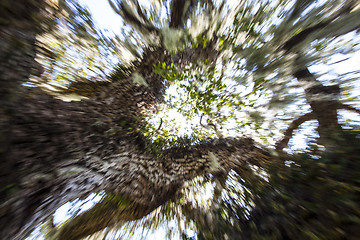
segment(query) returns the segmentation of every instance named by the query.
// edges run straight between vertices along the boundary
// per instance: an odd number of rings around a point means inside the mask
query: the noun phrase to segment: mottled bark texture
[[[123,88],[115,95],[111,95],[111,104],[109,98],[66,103],[49,96],[31,91],[21,99],[13,114],[11,151],[8,152],[8,159],[16,163],[4,177],[17,179],[12,187],[16,192],[8,198],[16,205],[7,203],[3,209],[3,230],[8,230],[8,224],[13,225],[20,237],[29,232],[18,232],[19,228],[29,221],[34,224],[44,220],[48,216],[61,204],[79,197],[84,197],[92,192],[106,191],[126,199],[132,203],[126,208],[108,215],[109,208],[103,212],[96,211],[105,221],[96,221],[99,225],[85,231],[87,225],[86,221],[81,221],[82,227],[75,223],[65,227],[61,239],[70,239],[70,235],[74,237],[89,234],[122,220],[138,219],[171,198],[184,182],[204,173],[228,172],[231,168],[241,173],[243,165],[249,163],[259,164],[264,159],[269,159],[265,152],[259,148],[249,139],[225,139],[186,149],[172,149],[165,152],[161,158],[145,154],[142,148],[142,141],[136,127],[139,121],[137,115],[140,110],[137,106],[142,102],[142,94],[127,95],[127,91]],[[10,223],[5,222],[13,214],[21,218]],[[84,229],[78,236],[67,229]]]
[[[112,196],[110,203],[105,199],[95,207],[64,226],[56,235],[62,239],[75,239],[95,232],[122,220],[128,220],[140,218],[171,198],[184,182],[198,175],[207,173],[226,172],[233,169],[240,172],[244,164],[270,158],[259,148],[255,147],[252,141],[247,139],[226,139],[187,149],[173,149],[166,152],[161,158],[143,153],[144,141],[139,131],[142,116],[161,100],[166,84],[162,78],[152,72],[154,62],[167,62],[172,61],[163,49],[147,52],[136,71],[146,79],[147,87],[134,84],[131,77],[123,79],[104,85],[101,90],[87,100],[79,102],[63,102],[35,88],[29,89],[20,85],[28,80],[29,76],[39,70],[39,66],[34,59],[36,54],[35,41],[36,34],[40,32],[38,28],[44,8],[39,1],[18,1],[14,3],[6,0],[2,9],[1,42],[1,129],[1,201],[0,209],[1,239],[23,239],[40,223],[45,221],[60,206],[68,201],[84,197],[93,192],[105,191]],[[195,59],[217,59],[213,51],[201,51],[197,49],[188,49],[174,58],[179,68]],[[120,209],[114,209],[118,204],[113,199],[125,199],[128,204]],[[85,221],[87,215],[95,213],[101,221]]]
[[[41,72],[41,68],[38,63],[34,61],[35,53],[35,46],[36,34],[41,32],[40,27],[38,23],[45,20],[41,12],[44,2],[42,1],[29,1],[25,0],[15,1],[5,0],[0,2],[0,160],[0,227],[2,232],[0,238],[4,239],[9,238],[9,234],[13,234],[18,230],[19,222],[24,221],[22,211],[18,212],[10,207],[11,204],[17,204],[14,202],[10,204],[6,202],[11,194],[16,188],[16,183],[19,177],[14,174],[8,174],[16,167],[17,161],[9,156],[10,149],[13,141],[12,131],[13,132],[12,123],[14,119],[13,115],[16,107],[16,103],[22,91],[21,84],[27,80],[30,74],[37,75]],[[11,223],[16,222],[16,224]]]
[[[78,239],[113,225],[121,221],[138,219],[144,216],[173,197],[176,192],[182,185],[185,181],[190,180],[197,176],[209,173],[218,174],[219,172],[227,173],[231,168],[240,173],[245,170],[244,166],[250,163],[261,164],[261,162],[271,159],[264,151],[254,146],[253,142],[249,139],[223,139],[215,142],[204,144],[188,149],[173,149],[166,153],[165,158],[158,158],[142,154],[135,150],[130,152],[123,153],[105,160],[106,163],[104,168],[104,160],[96,160],[100,168],[97,172],[101,172],[103,181],[102,185],[107,192],[116,193],[115,197],[111,195],[106,197],[93,208],[65,224],[56,235],[59,239]],[[96,215],[96,221],[87,221],[93,219]]]
[[[30,221],[33,225],[42,221],[62,204],[73,199],[104,190],[126,199],[132,203],[126,208],[116,212],[111,205],[106,207],[106,211],[101,212],[94,210],[104,221],[96,221],[97,225],[87,229],[87,224],[94,225],[94,222],[80,221],[82,225],[72,223],[65,226],[60,239],[70,239],[70,235],[74,237],[85,236],[120,221],[140,218],[171,198],[184,182],[204,173],[228,172],[231,168],[241,173],[242,165],[250,163],[260,164],[263,159],[269,159],[265,152],[259,148],[249,139],[225,139],[186,149],[172,149],[165,152],[161,158],[144,153],[143,142],[137,128],[140,123],[138,116],[146,94],[138,94],[135,86],[127,89],[123,82],[112,84],[110,89],[117,89],[117,93],[103,98],[99,96],[94,100],[67,103],[40,92],[30,91],[20,99],[13,113],[11,149],[8,153],[8,159],[14,162],[14,166],[3,177],[15,179],[12,188],[16,193],[9,196],[13,204],[5,204],[3,219],[3,230],[9,229],[8,223],[15,229],[18,237],[26,235],[31,228],[26,228],[24,233],[19,228]],[[79,234],[72,233],[74,229],[84,229]],[[15,214],[12,223],[5,221]],[[102,94],[106,95],[107,88],[103,88]],[[76,219],[85,219],[87,216],[80,216]],[[110,215],[106,213],[110,211],[115,211]],[[15,220],[17,215],[20,221]]]
[[[185,149],[170,149],[160,157],[144,153],[144,140],[139,129],[142,123],[142,116],[152,109],[162,98],[166,85],[162,77],[153,73],[153,64],[160,62],[173,63],[180,69],[186,64],[198,59],[209,59],[210,63],[216,59],[217,53],[212,47],[215,43],[209,43],[205,49],[186,49],[172,59],[163,49],[145,51],[140,65],[135,71],[143,76],[147,86],[136,85],[131,78],[120,79],[102,86],[101,90],[87,100],[66,103],[36,89],[26,89],[21,84],[27,80],[31,74],[38,74],[41,70],[35,60],[35,37],[40,31],[39,27],[44,19],[44,1],[1,1],[0,44],[0,73],[0,115],[1,170],[0,239],[22,239],[40,223],[45,221],[59,206],[68,201],[84,197],[93,192],[106,191],[106,197],[92,209],[75,218],[53,234],[57,239],[77,239],[100,230],[117,222],[140,218],[171,198],[185,181],[206,173],[225,174],[232,169],[241,174],[249,163],[260,165],[271,158],[265,151],[255,146],[251,139],[222,139]],[[332,126],[335,118],[335,111],[327,106],[337,103],[312,98],[318,93],[316,89],[327,94],[326,87],[309,84],[310,88],[306,91],[308,100],[315,116],[322,126]],[[295,71],[294,76],[305,83],[315,82],[312,76],[304,67]],[[174,26],[181,26],[181,22],[174,18]]]
[[[38,6],[30,3],[25,5],[25,1],[18,1],[14,3],[11,1],[2,1],[0,9],[0,96],[0,154],[3,160],[10,144],[9,134],[10,130],[9,128],[11,121],[10,115],[13,110],[14,102],[20,93],[20,84],[29,78],[29,74],[40,68],[34,60],[35,54],[35,39],[38,28],[34,23],[37,19],[39,10]],[[8,170],[12,166],[6,165],[1,165],[1,175]],[[1,183],[6,183],[6,180],[1,179]]]

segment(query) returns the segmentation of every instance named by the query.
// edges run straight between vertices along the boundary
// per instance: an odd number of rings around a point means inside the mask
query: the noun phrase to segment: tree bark
[[[250,163],[254,163],[260,165],[262,161],[266,161],[271,158],[262,150],[254,146],[253,142],[249,139],[223,139],[216,142],[203,144],[191,149],[172,149],[167,152],[165,158],[158,158],[141,154],[134,151],[126,158],[116,156],[107,160],[113,167],[111,167],[111,173],[106,173],[111,182],[105,190],[117,195],[108,195],[93,208],[71,220],[62,227],[56,235],[58,239],[79,239],[122,221],[138,219],[146,215],[168,200],[172,198],[181,187],[184,182],[192,179],[197,176],[209,173],[216,174],[220,172],[226,173],[232,169],[240,173],[246,169],[244,167]],[[103,182],[101,186],[106,186]],[[91,219],[98,219],[95,221]]]
[[[10,128],[12,120],[10,116],[13,111],[14,103],[21,91],[20,84],[26,81],[31,73],[35,73],[34,70],[39,70],[39,65],[34,61],[35,53],[35,39],[38,28],[33,25],[40,8],[34,4],[26,4],[26,1],[17,1],[15,4],[10,1],[2,1],[0,12],[0,64],[0,120],[0,155],[1,159],[5,159],[10,145]],[[0,176],[11,168],[11,164],[4,164],[2,160]],[[9,183],[5,179],[1,179],[1,190]],[[42,4],[40,0],[39,5]]]
[[[0,117],[0,214],[0,227],[2,230],[0,238],[7,239],[19,229],[19,222],[23,222],[23,211],[17,211],[17,206],[13,209],[10,205],[16,206],[17,202],[11,202],[11,197],[17,189],[18,177],[15,173],[10,173],[16,168],[17,160],[10,157],[13,139],[13,128],[14,114],[16,107],[16,103],[20,97],[23,90],[21,84],[28,80],[30,75],[39,75],[42,71],[40,65],[34,60],[36,53],[35,48],[36,34],[40,33],[41,29],[37,23],[50,20],[41,12],[45,5],[45,1],[29,1],[23,0],[15,1],[5,0],[1,2],[0,15]]]
[[[106,191],[106,197],[91,209],[75,218],[56,231],[54,237],[61,239],[79,239],[118,222],[141,218],[172,197],[184,182],[204,174],[227,174],[231,169],[241,174],[249,164],[261,165],[272,158],[268,153],[255,145],[250,139],[221,139],[185,149],[170,149],[163,153],[162,157],[144,153],[144,140],[139,129],[142,123],[142,116],[161,100],[166,84],[163,79],[152,71],[154,62],[170,62],[168,55],[161,49],[145,52],[140,66],[136,69],[145,79],[148,86],[137,86],[130,77],[104,86],[97,95],[83,101],[66,103],[36,89],[25,91],[21,84],[40,68],[35,61],[35,38],[38,31],[37,16],[42,8],[41,4],[30,1],[17,1],[15,5],[7,1],[9,7],[5,8],[3,16],[13,22],[0,29],[1,56],[7,56],[1,60],[1,83],[0,112],[2,116],[0,142],[2,147],[1,178],[1,189],[0,222],[2,230],[0,239],[23,239],[40,223],[45,221],[60,206],[68,201],[102,191]],[[313,75],[304,67],[295,71],[294,75],[299,81],[312,85],[306,92],[308,100],[319,123],[325,129],[337,127],[336,108],[332,108],[333,101],[321,101],[312,99],[314,95],[336,89],[312,84],[315,80]],[[210,43],[205,49],[188,49],[173,58],[181,66],[196,59],[216,59],[217,54]]]
[[[251,139],[222,139],[187,149],[171,149],[164,152],[162,157],[145,154],[139,133],[135,126],[140,123],[136,114],[141,110],[137,106],[136,95],[131,98],[127,91],[123,90],[102,100],[93,100],[67,103],[47,95],[31,91],[19,101],[12,124],[12,144],[8,159],[15,162],[14,167],[7,173],[6,178],[18,178],[15,183],[16,193],[9,196],[2,218],[4,235],[20,239],[28,234],[36,224],[42,222],[62,204],[68,201],[84,197],[93,192],[105,191],[131,203],[123,209],[117,210],[113,201],[105,207],[100,203],[93,209],[76,218],[60,230],[59,239],[76,239],[95,232],[122,220],[129,220],[141,218],[172,197],[185,181],[206,173],[228,172],[232,169],[240,173],[246,163],[258,164],[270,158],[265,151],[255,146]],[[93,212],[104,221],[84,221]],[[15,217],[11,223],[5,223],[10,216]],[[14,236],[10,233],[12,229],[16,229]],[[110,97],[113,101],[109,103]]]
[[[94,192],[106,191],[108,197],[92,209],[65,225],[57,234],[60,239],[73,239],[85,236],[120,221],[140,218],[150,212],[173,196],[183,183],[199,175],[208,173],[227,172],[231,169],[241,172],[244,164],[252,163],[259,164],[270,157],[249,139],[224,139],[186,149],[171,149],[165,152],[162,158],[144,153],[144,140],[139,130],[142,123],[142,117],[162,98],[166,84],[162,78],[152,72],[154,60],[162,62],[170,61],[166,53],[161,49],[145,53],[140,66],[136,70],[146,79],[147,87],[134,84],[131,78],[121,79],[105,86],[95,95],[88,100],[77,102],[65,102],[55,98],[36,88],[30,89],[20,85],[28,80],[29,76],[39,70],[39,66],[34,60],[36,52],[35,43],[36,34],[40,32],[37,21],[43,19],[41,2],[17,1],[14,5],[8,1],[8,8],[4,8],[4,17],[11,22],[1,27],[0,40],[2,55],[7,57],[1,60],[1,92],[0,105],[2,118],[1,127],[1,194],[0,211],[1,239],[23,239],[39,224],[45,221],[59,207],[68,201],[84,197]],[[215,59],[217,55],[210,51],[211,44],[205,49],[190,49],[174,57],[180,68],[189,61],[202,58]],[[109,196],[115,196],[130,203],[121,209],[115,209],[119,201],[109,200]],[[94,212],[103,220],[98,222],[83,221]]]

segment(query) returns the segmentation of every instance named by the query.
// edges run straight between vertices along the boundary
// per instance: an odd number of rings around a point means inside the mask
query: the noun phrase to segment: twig
[[[203,112],[200,118],[200,125],[205,128],[206,128],[206,126],[202,124],[202,119],[204,115],[204,114]]]
[[[161,128],[163,121],[163,120],[161,117],[159,127],[157,128],[155,132],[158,132]]]

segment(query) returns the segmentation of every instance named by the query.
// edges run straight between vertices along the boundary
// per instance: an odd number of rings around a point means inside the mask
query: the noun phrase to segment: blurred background
[[[359,52],[360,3],[356,0],[280,0],[274,1],[256,0],[41,0],[3,0],[0,4],[0,211],[0,239],[283,239],[357,239],[360,225],[360,150],[359,129],[360,115]]]

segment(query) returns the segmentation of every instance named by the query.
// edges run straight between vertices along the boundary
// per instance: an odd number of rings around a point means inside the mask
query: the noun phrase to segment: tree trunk
[[[162,158],[144,152],[144,140],[139,130],[142,123],[142,116],[162,98],[165,87],[162,77],[152,73],[154,60],[169,62],[166,53],[161,49],[147,53],[137,71],[146,78],[147,87],[134,84],[131,78],[123,79],[105,86],[95,97],[79,102],[63,102],[37,89],[27,89],[20,85],[28,80],[29,76],[39,70],[39,66],[35,61],[35,37],[39,31],[37,21],[44,20],[40,14],[43,2],[19,1],[14,4],[9,2],[2,10],[6,20],[10,20],[9,24],[0,27],[1,55],[6,57],[1,59],[1,96],[0,100],[1,120],[1,200],[0,211],[1,239],[23,239],[39,224],[45,221],[58,207],[69,201],[102,191],[107,192],[107,197],[92,209],[77,217],[58,231],[55,235],[60,239],[76,239],[90,234],[121,221],[141,218],[172,197],[184,182],[202,174],[222,172],[227,172],[231,169],[241,172],[243,166],[251,162],[259,165],[264,160],[268,160],[269,156],[249,139],[224,139],[206,143],[187,149],[171,149],[163,153]],[[215,59],[217,55],[205,50],[191,49],[174,58],[183,63],[202,58]],[[94,214],[102,221],[83,221]],[[116,208],[121,200],[127,203],[120,208]]]
[[[34,70],[39,70],[39,65],[34,61],[35,53],[35,38],[38,27],[34,25],[34,21],[39,20],[38,13],[40,10],[41,0],[38,7],[36,4],[26,4],[26,1],[18,1],[14,3],[11,1],[4,1],[1,3],[0,16],[0,79],[0,154],[1,159],[5,159],[10,146],[11,138],[9,138],[11,130],[11,114],[13,113],[14,103],[21,91],[21,84],[27,80],[30,74],[35,74]],[[2,191],[5,186],[9,184],[7,178],[2,178],[3,174],[9,171],[13,163],[2,160],[0,174],[2,184],[0,190]]]
[[[16,108],[16,104],[22,91],[21,84],[28,80],[30,74],[37,75],[41,72],[41,67],[34,59],[36,53],[35,46],[36,34],[41,32],[38,22],[45,22],[46,18],[41,14],[41,10],[44,6],[44,1],[28,1],[24,0],[16,1],[5,0],[1,2],[0,15],[0,116],[0,218],[0,227],[2,230],[0,238],[4,239],[9,238],[10,234],[14,234],[18,229],[19,223],[23,221],[23,215],[22,211],[18,212],[16,207],[13,210],[10,205],[16,206],[18,202],[9,202],[14,191],[17,190],[18,176],[12,171],[16,168],[17,160],[9,156],[11,150],[13,139],[13,128],[14,112]],[[16,224],[11,223],[16,222]]]
[[[8,159],[15,163],[5,177],[17,180],[12,188],[17,192],[10,195],[3,209],[3,237],[15,235],[15,239],[26,236],[36,224],[42,222],[62,204],[68,201],[84,197],[93,192],[105,191],[131,203],[120,210],[115,209],[116,203],[106,204],[99,203],[95,208],[81,215],[64,227],[59,234],[59,239],[77,239],[112,225],[121,220],[129,220],[141,218],[172,197],[185,181],[206,173],[228,172],[231,168],[239,173],[247,163],[259,164],[270,157],[249,139],[224,139],[202,144],[188,149],[171,149],[163,153],[163,158],[144,153],[143,144],[136,125],[140,123],[136,115],[140,109],[136,107],[136,97],[131,97],[126,90],[120,91],[115,95],[102,99],[67,103],[47,95],[31,91],[19,101],[12,124],[12,136],[11,149],[8,153]],[[89,222],[83,221],[94,212],[104,221]],[[14,221],[5,222],[12,216]],[[25,225],[25,229],[19,230]],[[114,84],[111,89],[118,85]]]
[[[144,139],[141,134],[142,117],[162,98],[166,84],[163,79],[152,72],[154,63],[171,61],[163,49],[145,52],[141,65],[135,70],[144,77],[147,86],[135,85],[131,78],[121,79],[104,87],[97,95],[80,102],[63,102],[37,89],[27,90],[21,85],[33,74],[40,71],[35,61],[35,38],[38,31],[38,20],[43,20],[41,13],[43,1],[19,1],[15,3],[4,1],[4,7],[0,12],[9,23],[1,26],[0,32],[1,58],[0,106],[1,122],[0,144],[1,164],[1,202],[0,209],[1,239],[23,239],[40,223],[45,221],[60,205],[77,198],[84,198],[90,194],[105,191],[106,197],[91,209],[73,219],[55,232],[54,237],[60,239],[77,239],[113,225],[118,222],[141,218],[171,198],[184,182],[208,173],[217,174],[226,174],[232,169],[240,174],[245,171],[247,163],[261,166],[263,162],[271,159],[268,153],[258,147],[249,139],[221,139],[182,149],[170,149],[163,153],[161,157],[145,153],[144,148]],[[333,126],[337,127],[336,109],[329,108],[326,112],[329,101],[318,101],[310,98],[318,93],[314,84],[306,93],[314,114],[326,131]],[[189,49],[174,57],[174,61],[180,63],[180,67],[196,59],[216,59],[217,55],[210,43],[205,49]],[[300,69],[293,74],[300,81],[306,82],[314,80],[312,75],[305,69]],[[320,86],[320,93],[326,93],[326,87]]]

